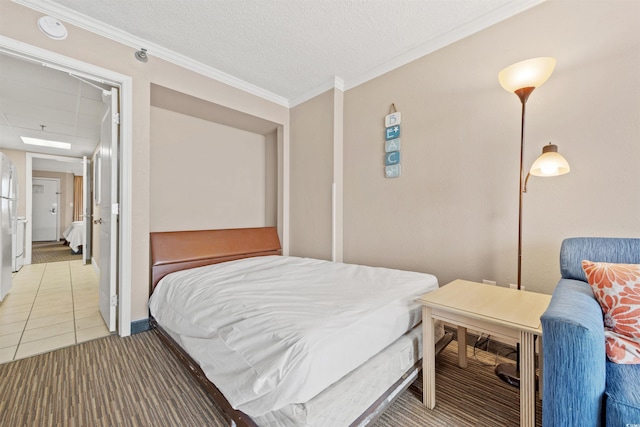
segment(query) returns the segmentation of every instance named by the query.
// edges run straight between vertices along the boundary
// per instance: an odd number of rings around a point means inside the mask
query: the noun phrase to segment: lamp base
[[[495,374],[501,379],[507,383],[515,387],[520,388],[520,373],[517,369],[515,364],[503,363],[496,366],[495,370]]]

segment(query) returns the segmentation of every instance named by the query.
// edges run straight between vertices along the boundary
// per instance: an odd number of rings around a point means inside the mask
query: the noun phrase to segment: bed
[[[437,280],[433,275],[283,256],[275,227],[150,233],[151,272],[150,324],[155,331],[237,426],[352,426],[368,424],[374,420],[417,378],[421,363],[421,340],[420,309],[414,298],[438,287]],[[440,350],[452,339],[448,334],[437,342]]]
[[[83,221],[74,221],[67,228],[63,233],[63,237],[68,243],[71,249],[75,253],[79,253],[79,251],[83,245],[84,235],[84,225]]]

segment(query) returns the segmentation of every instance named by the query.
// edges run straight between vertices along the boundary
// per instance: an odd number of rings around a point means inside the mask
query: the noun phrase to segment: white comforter
[[[438,287],[437,278],[428,274],[345,264],[304,258],[271,256],[251,258],[172,273],[161,280],[150,299],[150,312],[164,328],[179,335],[182,346],[200,365],[207,376],[222,392],[234,408],[253,416],[259,416],[289,404],[305,402],[383,349],[420,321],[420,309],[413,299]]]
[[[63,232],[63,236],[68,243],[69,241],[69,246],[74,252],[78,252],[79,246],[84,245],[84,225],[82,221],[75,221]]]

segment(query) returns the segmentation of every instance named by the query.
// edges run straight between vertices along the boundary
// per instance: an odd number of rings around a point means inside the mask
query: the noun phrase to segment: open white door
[[[118,138],[119,134],[118,89],[113,88],[108,96],[102,97],[110,104],[102,122],[100,156],[101,161],[100,170],[100,182],[98,186],[100,193],[100,219],[97,220],[100,225],[100,286],[99,305],[102,316],[108,328],[112,332],[116,330],[116,309],[118,304],[117,287],[118,215],[119,211],[118,200]]]
[[[91,189],[90,178],[89,161],[86,156],[83,156],[83,197],[82,216],[84,233],[83,234],[83,264],[85,265],[90,262],[92,243],[91,234],[92,230],[91,215]]]

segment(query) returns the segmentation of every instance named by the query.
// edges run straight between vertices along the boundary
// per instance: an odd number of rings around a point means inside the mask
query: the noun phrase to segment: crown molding
[[[498,23],[542,3],[548,0],[516,0],[506,5],[455,29],[444,35],[439,37],[360,75],[344,80],[336,76],[335,79],[330,80],[315,88],[289,101],[290,108],[300,104],[332,88],[338,89],[344,92],[367,82],[427,55]]]
[[[418,47],[358,76],[346,79],[344,90],[349,90],[416,60],[478,32],[540,4],[547,0],[516,0],[481,17],[475,19],[445,34]]]
[[[311,90],[306,92],[300,96],[293,99],[289,101],[289,107],[292,108],[309,100],[329,90],[336,89],[344,92],[345,83],[343,79],[335,75],[334,77],[326,81],[320,85]]]
[[[11,0],[16,3],[29,8],[55,17],[66,22],[111,40],[138,50],[143,46],[149,55],[169,62],[235,88],[285,107],[289,107],[289,99],[266,90],[216,69],[160,46],[87,16],[61,5],[53,3],[47,0]]]
[[[296,106],[326,91],[334,88],[343,91],[349,90],[449,45],[542,3],[547,0],[516,0],[506,5],[455,29],[446,34],[360,75],[343,80],[337,76],[295,98],[288,99],[182,55],[99,21],[48,0],[11,0],[24,6],[53,16],[64,21],[137,50],[144,46],[150,56],[156,57],[256,96],[288,108]]]

